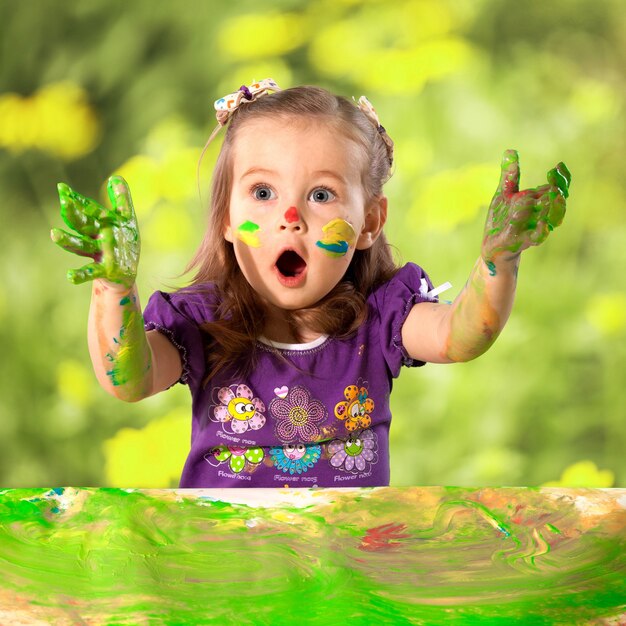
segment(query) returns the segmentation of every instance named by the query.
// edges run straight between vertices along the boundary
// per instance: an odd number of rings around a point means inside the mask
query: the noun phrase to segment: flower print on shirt
[[[247,467],[249,472],[262,462],[265,456],[264,452],[262,447],[254,447],[248,448],[236,446],[224,445],[213,447],[203,458],[211,465],[216,467],[227,462],[231,470],[236,473],[241,473]]]
[[[257,430],[263,427],[266,422],[266,418],[263,414],[266,410],[265,405],[260,398],[256,397],[250,388],[243,384],[220,388],[217,392],[219,404],[209,406],[209,419],[214,422],[221,422],[223,430],[229,432],[226,426],[228,423],[233,433],[242,434],[250,429]]]
[[[288,444],[282,447],[275,447],[270,449],[270,454],[275,467],[291,475],[295,473],[300,474],[306,472],[316,464],[321,455],[321,447],[318,445],[306,445],[301,443],[296,445],[292,444]]]
[[[345,426],[348,432],[353,432],[359,429],[364,429],[369,427],[372,421],[370,415],[374,410],[374,401],[368,397],[367,381],[363,381],[359,379],[356,385],[349,385],[344,390],[345,401],[341,401],[335,405],[334,413],[337,418],[345,421]]]
[[[347,440],[338,439],[334,440],[328,444],[327,449],[330,459],[330,465],[334,467],[354,474],[365,470],[377,463],[377,438],[373,430],[368,429],[357,433],[351,433]]]
[[[275,421],[275,433],[280,442],[284,443],[309,442],[319,441],[323,437],[321,426],[327,419],[328,413],[322,402],[316,399],[312,399],[309,391],[301,386],[295,386],[288,390],[286,397],[275,397],[269,404],[269,411]]]

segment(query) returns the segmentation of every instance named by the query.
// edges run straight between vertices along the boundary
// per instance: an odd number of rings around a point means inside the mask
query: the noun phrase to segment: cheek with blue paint
[[[356,239],[356,234],[352,225],[348,222],[340,218],[336,218],[327,223],[322,229],[324,236],[315,243],[324,253],[333,258],[339,258],[346,255],[350,247],[354,246]]]

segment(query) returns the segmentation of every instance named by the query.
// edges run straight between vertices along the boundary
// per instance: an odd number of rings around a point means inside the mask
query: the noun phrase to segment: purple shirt
[[[413,305],[418,302],[437,299],[424,294],[433,287],[426,273],[414,263],[406,263],[392,279],[376,288],[367,299],[369,316],[351,338],[343,340],[325,336],[307,344],[273,344],[305,374],[280,361],[268,348],[269,340],[260,337],[258,367],[246,378],[229,379],[222,371],[203,388],[205,362],[199,323],[214,320],[215,295],[190,293],[183,289],[174,293],[154,292],[144,311],[145,328],[158,330],[166,335],[179,350],[184,368],[179,382],[189,385],[192,396],[192,427],[191,446],[180,481],[180,488],[291,487],[360,487],[389,485],[389,431],[391,419],[389,400],[393,379],[399,375],[401,366],[419,366],[425,363],[410,358],[402,345],[401,328]]]

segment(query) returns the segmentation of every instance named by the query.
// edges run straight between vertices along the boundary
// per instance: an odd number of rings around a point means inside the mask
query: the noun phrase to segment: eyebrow
[[[311,173],[315,176],[325,176],[333,178],[342,184],[346,185],[346,180],[341,176],[335,172],[331,170],[318,170],[318,171]],[[273,175],[277,173],[272,170],[264,168],[256,167],[252,167],[245,172],[241,177],[240,180],[242,180],[248,176],[255,174],[268,174]]]

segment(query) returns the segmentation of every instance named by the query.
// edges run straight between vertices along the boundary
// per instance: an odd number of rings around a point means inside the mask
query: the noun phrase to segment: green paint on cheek
[[[487,261],[486,264],[489,270],[490,277],[491,276],[495,276],[496,274],[496,270],[495,263],[491,261]]]
[[[239,226],[237,230],[237,235],[240,240],[251,247],[260,247],[260,241],[258,235],[260,228],[258,225],[251,221],[246,221]]]

